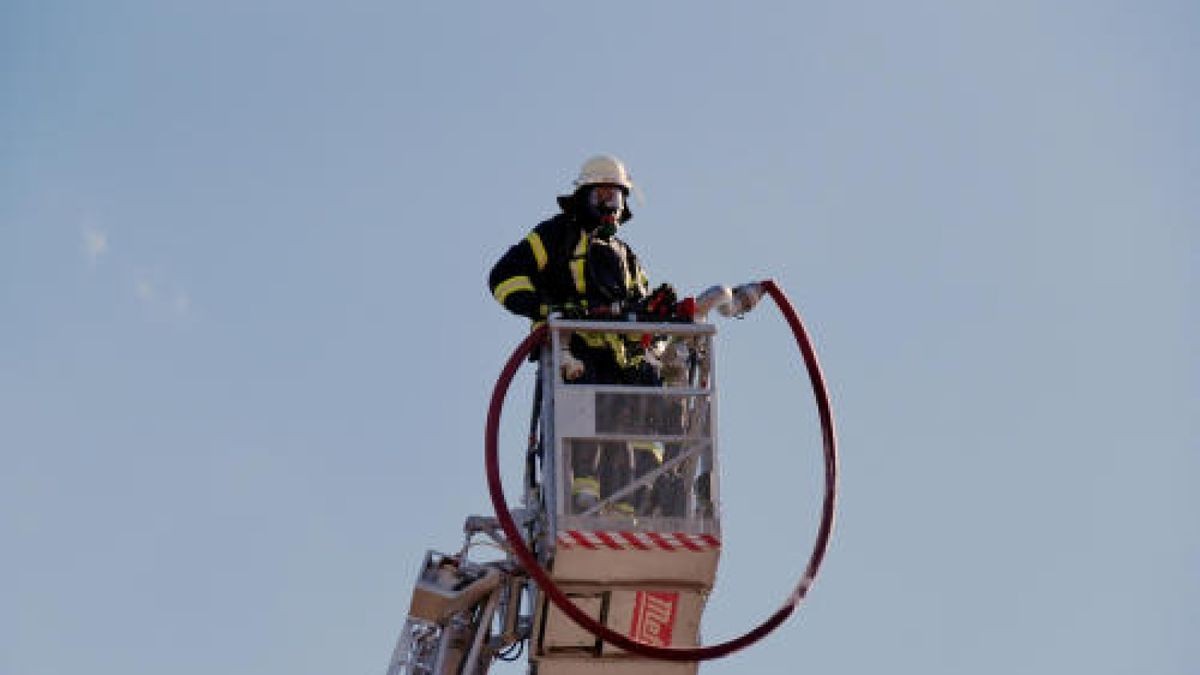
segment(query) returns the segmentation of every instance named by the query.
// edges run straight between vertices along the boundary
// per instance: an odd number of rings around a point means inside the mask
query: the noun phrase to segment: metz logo
[[[675,621],[679,594],[675,592],[648,592],[640,591],[636,593],[631,631],[631,637],[636,640],[654,646],[665,647],[671,645],[673,625]]]

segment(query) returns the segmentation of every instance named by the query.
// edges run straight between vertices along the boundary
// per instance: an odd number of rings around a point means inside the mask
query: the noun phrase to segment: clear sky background
[[[757,648],[702,667],[702,673],[1200,674],[1200,481],[1197,238],[1200,216],[1200,6],[1194,2],[580,3],[6,2],[0,5],[0,666],[2,675],[289,675],[384,672],[425,548],[457,549],[464,515],[489,512],[481,464],[483,416],[495,375],[527,325],[499,309],[483,285],[493,259],[546,216],[586,155],[604,151],[624,157],[647,197],[623,232],[652,274],[691,294],[713,284],[776,277],[808,321],[832,389],[844,463],[839,525],[822,574],[801,612]],[[820,449],[801,368],[770,307],[720,328],[726,556],[705,625],[706,640],[728,639],[775,609],[798,576],[815,528]],[[514,389],[505,432],[514,499],[528,386]]]

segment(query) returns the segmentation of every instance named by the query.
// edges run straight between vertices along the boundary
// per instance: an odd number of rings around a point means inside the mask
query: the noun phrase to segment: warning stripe
[[[667,542],[666,538],[657,533],[651,532],[647,534],[650,539],[661,548],[672,552],[675,548],[669,543]]]
[[[675,533],[674,535],[681,545],[691,551],[699,551],[703,550],[699,545],[695,544],[687,534],[683,533]]]
[[[624,547],[607,533],[602,531],[598,531],[594,533],[597,539],[604,543],[609,549],[620,550]]]
[[[591,550],[596,548],[596,546],[590,542],[582,532],[571,530],[566,532],[566,534],[571,537],[574,541],[584,548]]]
[[[643,542],[631,532],[623,531],[618,533],[626,541],[635,548],[639,550],[649,550],[652,548]]]
[[[721,545],[720,539],[710,534],[692,535],[680,532],[670,533],[626,531],[592,531],[564,530],[558,534],[558,545],[563,549],[580,548],[591,550],[598,550],[681,551],[700,552],[719,549]]]

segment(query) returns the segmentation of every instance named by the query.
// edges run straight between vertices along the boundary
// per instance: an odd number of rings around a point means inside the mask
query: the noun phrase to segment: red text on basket
[[[654,646],[665,647],[671,644],[672,632],[676,616],[679,597],[678,592],[660,592],[640,591],[636,593],[630,636],[637,641]]]

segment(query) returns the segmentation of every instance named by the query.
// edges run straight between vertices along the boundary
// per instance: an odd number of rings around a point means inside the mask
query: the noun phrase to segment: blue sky
[[[604,150],[624,157],[647,197],[624,232],[654,278],[687,291],[772,276],[786,289],[811,327],[833,392],[844,461],[840,523],[823,573],[801,613],[757,648],[702,668],[703,673],[1194,673],[1200,661],[1200,566],[1196,237],[1200,220],[1199,8],[1189,2],[617,3],[191,3],[14,2],[0,6],[0,538],[0,673],[382,673],[406,608],[412,579],[425,548],[456,549],[463,516],[488,510],[481,465],[483,416],[495,375],[526,327],[500,310],[483,287],[492,260],[547,215],[584,157]],[[722,438],[727,550],[704,634],[724,640],[768,614],[795,581],[815,527],[819,448],[801,372],[775,314],[763,312],[722,326]],[[506,433],[515,479],[527,382],[514,389]]]

